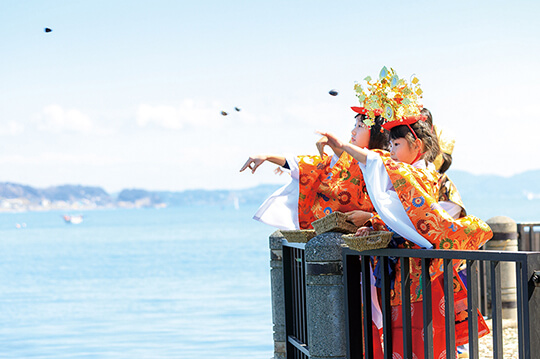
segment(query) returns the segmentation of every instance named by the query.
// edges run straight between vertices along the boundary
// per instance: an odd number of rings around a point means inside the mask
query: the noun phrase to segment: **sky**
[[[287,177],[274,175],[275,165],[265,164],[254,174],[238,171],[250,155],[263,154],[299,155],[316,153],[317,130],[330,131],[347,140],[355,121],[350,106],[359,105],[352,87],[367,76],[376,77],[383,66],[392,67],[402,78],[418,77],[424,92],[423,105],[431,110],[436,125],[455,138],[452,169],[473,173],[509,176],[540,168],[539,151],[540,116],[537,97],[540,80],[540,2],[536,1],[352,1],[260,1],[72,0],[68,1],[2,0],[0,9],[0,182],[16,182],[40,188],[66,184],[99,186],[110,192],[131,188],[176,191],[191,189],[241,189],[265,183],[286,183]],[[327,94],[332,88],[340,92],[336,97]]]

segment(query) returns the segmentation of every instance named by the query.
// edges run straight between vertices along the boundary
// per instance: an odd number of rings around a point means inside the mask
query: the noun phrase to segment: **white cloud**
[[[221,111],[216,103],[208,104],[204,102],[190,99],[186,99],[176,106],[168,105],[157,105],[141,104],[137,110],[136,119],[137,125],[141,127],[154,126],[160,128],[171,130],[180,130],[186,127],[203,127],[215,122],[215,119],[219,116]]]
[[[12,121],[2,126],[0,126],[0,136],[15,136],[20,134],[24,132],[24,126],[18,122]]]
[[[38,113],[33,116],[33,123],[35,124],[35,128],[39,131],[57,134],[64,133],[92,135],[98,135],[103,136],[110,135],[116,132],[112,127],[108,126],[97,125],[91,118],[90,116],[77,109],[71,108],[65,108],[56,104],[52,104],[45,107]],[[112,123],[109,119],[108,124]]]
[[[37,130],[55,133],[69,132],[76,133],[91,133],[96,132],[94,124],[87,115],[76,109],[65,109],[59,105],[53,104],[43,108],[41,112],[34,117],[37,124]]]
[[[136,122],[139,127],[144,128],[151,128],[151,127],[177,131],[187,129],[206,129],[211,126],[216,129],[231,128],[238,126],[262,124],[263,125],[269,125],[283,123],[283,115],[276,111],[268,114],[268,110],[257,112],[257,108],[253,109],[240,108],[238,112],[234,106],[227,106],[215,101],[207,101],[201,100],[185,99],[180,104],[174,105],[159,105],[143,104],[139,105],[136,114]],[[222,111],[227,112],[226,117],[221,114]]]
[[[115,165],[121,163],[121,159],[110,155],[104,156],[100,156],[93,154],[80,154],[68,153],[47,152],[28,156],[22,155],[5,155],[0,157],[0,164],[5,165],[81,165],[98,166]]]

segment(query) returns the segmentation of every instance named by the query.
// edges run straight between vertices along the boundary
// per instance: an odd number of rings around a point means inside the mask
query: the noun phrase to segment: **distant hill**
[[[76,185],[68,185],[54,186],[42,189],[20,184],[5,182],[0,184],[0,210],[33,210],[56,209],[87,209],[108,207],[112,208],[119,207],[127,208],[202,205],[259,205],[280,186],[267,184],[240,190],[196,190],[174,191],[150,191],[142,189],[126,189],[113,196],[100,187],[95,187]],[[450,170],[448,174],[458,188],[464,200],[477,201],[540,199],[540,170],[529,171],[509,177],[505,177],[493,175],[474,175],[467,172]]]
[[[40,189],[25,185],[6,182],[0,184],[0,210],[44,210],[48,209],[79,208],[92,208],[114,206],[115,201],[106,191],[99,187],[93,187],[77,185],[66,185],[49,187],[44,189]]]
[[[15,183],[5,182],[0,184],[0,210],[8,211],[19,210],[80,209],[89,209],[109,207],[136,208],[199,205],[223,205],[259,204],[280,186],[278,185],[263,185],[249,189],[237,190],[191,190],[172,192],[174,191],[150,191],[142,189],[124,189],[115,196],[108,193],[100,187],[95,187],[76,185],[68,185],[54,186],[42,189]]]

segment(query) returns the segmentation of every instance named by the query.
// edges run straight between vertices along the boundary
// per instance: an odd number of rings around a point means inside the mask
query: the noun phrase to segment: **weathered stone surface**
[[[316,286],[308,285],[306,289],[307,308],[308,316],[308,343],[311,358],[318,358],[331,357],[333,358],[346,356],[346,335],[344,305],[344,289],[342,285],[326,286]]]
[[[342,246],[343,242],[341,233],[329,232],[315,237],[308,242],[305,247],[305,257],[307,270],[306,281],[306,292],[308,324],[308,341],[310,357],[319,359],[328,358],[346,358],[346,338],[342,254]]]
[[[512,233],[517,232],[517,226],[516,222],[512,219],[508,217],[504,216],[496,216],[487,220],[486,222],[490,227],[494,233]]]
[[[271,259],[270,264],[271,292],[272,304],[273,336],[275,349],[274,358],[285,358],[285,346],[279,343],[285,343],[286,339],[285,326],[285,308],[284,293],[283,270],[283,264],[281,259],[282,247],[282,241],[283,237],[278,229],[269,237],[270,255]],[[279,351],[283,348],[283,352]]]
[[[341,237],[343,233],[330,232],[324,233],[313,238],[305,245],[305,258],[307,262],[313,262],[342,261],[342,245],[344,242]]]
[[[494,237],[486,243],[484,248],[487,250],[502,251],[518,251],[517,228],[516,222],[511,218],[504,216],[497,216],[491,218],[486,221],[494,233]],[[515,264],[511,262],[500,262],[501,276],[501,293],[502,315],[503,319],[511,319],[517,317],[516,288],[516,271]],[[488,307],[491,307],[491,273],[488,269],[487,276],[487,289]]]
[[[286,359],[286,342],[280,341],[275,341],[274,346],[274,359]]]
[[[282,241],[284,238],[283,236],[279,230],[277,230],[271,234],[269,238],[269,243],[270,249],[277,250],[281,250],[282,248]]]
[[[328,286],[343,285],[343,276],[341,275],[331,275],[325,276],[321,275],[315,276],[309,275],[311,276],[306,276],[306,285],[313,285]]]
[[[285,340],[285,303],[284,299],[283,276],[283,272],[282,268],[273,268],[270,273],[271,279],[272,316],[274,327],[274,340],[283,341]]]

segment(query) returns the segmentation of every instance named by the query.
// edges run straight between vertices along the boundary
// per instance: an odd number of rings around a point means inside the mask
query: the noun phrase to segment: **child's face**
[[[405,138],[400,138],[396,139],[391,139],[391,149],[390,153],[393,160],[410,164],[417,158],[419,152],[418,145],[411,146]]]
[[[356,117],[356,122],[355,126],[351,132],[351,139],[350,143],[363,148],[367,148],[369,144],[370,135],[370,131],[367,127],[362,121],[360,116]]]

